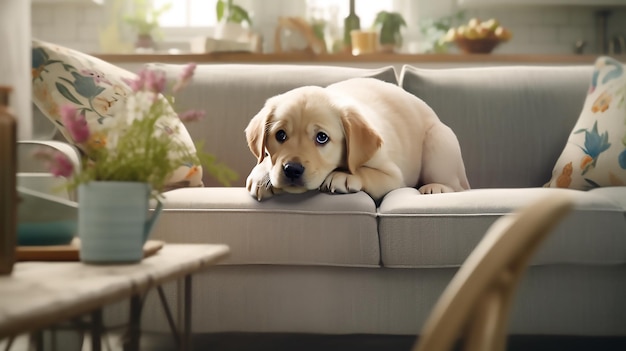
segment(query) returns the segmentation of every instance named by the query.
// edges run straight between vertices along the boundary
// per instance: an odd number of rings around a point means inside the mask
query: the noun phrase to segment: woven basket
[[[468,39],[466,38],[456,38],[455,41],[456,45],[465,53],[480,53],[485,54],[490,53],[500,44],[501,40],[497,38]]]

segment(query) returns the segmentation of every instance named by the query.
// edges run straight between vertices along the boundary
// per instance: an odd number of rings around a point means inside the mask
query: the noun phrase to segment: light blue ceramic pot
[[[79,186],[78,191],[79,204],[78,219],[78,235],[81,241],[80,254],[81,261],[89,263],[108,263],[139,262],[143,257],[143,247],[161,211],[162,205],[160,201],[154,211],[149,211],[150,186],[146,183],[136,182],[94,181]]]

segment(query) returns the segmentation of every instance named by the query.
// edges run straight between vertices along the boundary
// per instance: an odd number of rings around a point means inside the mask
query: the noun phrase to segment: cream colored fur
[[[432,109],[419,99],[395,85],[370,78],[356,78],[333,84],[325,88],[310,86],[295,89],[269,99],[259,113],[254,116],[245,130],[249,148],[259,161],[247,178],[247,188],[251,195],[260,200],[281,192],[298,193],[316,189],[332,193],[347,193],[365,191],[376,201],[395,188],[420,186],[419,190],[422,194],[461,191],[470,188],[466,175],[458,141],[453,131],[441,122]]]

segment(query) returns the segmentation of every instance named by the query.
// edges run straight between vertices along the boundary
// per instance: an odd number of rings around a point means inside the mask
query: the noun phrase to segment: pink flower
[[[55,176],[70,177],[74,171],[74,167],[71,161],[63,154],[57,151],[54,156],[54,161],[52,162],[50,172]]]
[[[134,92],[136,92],[140,90],[143,86],[143,81],[137,78],[138,79],[134,79],[122,78],[122,81],[126,83],[131,89]]]
[[[56,151],[52,151],[45,149],[39,149],[35,151],[34,156],[39,159],[45,162],[47,167],[51,173],[55,176],[69,177],[73,174],[74,166],[67,156],[60,152]]]
[[[195,63],[188,63],[185,68],[184,68],[182,73],[180,79],[184,81],[187,81],[193,77],[195,70],[197,66]]]
[[[68,104],[61,106],[60,110],[61,120],[63,124],[68,131],[70,135],[76,143],[81,143],[86,142],[89,138],[90,134],[88,126],[83,113],[78,113],[77,109],[73,105]]]
[[[165,90],[166,82],[166,77],[164,71],[150,70],[145,70],[144,89],[151,92],[157,93],[161,93]]]
[[[183,70],[179,78],[172,89],[173,93],[176,93],[184,88],[188,85],[192,78],[195,72],[196,66],[198,66],[194,63],[189,63]]]
[[[205,112],[201,110],[188,110],[178,115],[181,121],[186,122],[191,122],[196,121],[201,119],[205,116]]]
[[[164,92],[166,85],[166,77],[165,72],[156,70],[151,70],[147,68],[143,68],[138,74],[137,78],[133,79],[123,79],[124,82],[129,85],[133,92],[145,91],[152,92],[156,94],[159,94]]]

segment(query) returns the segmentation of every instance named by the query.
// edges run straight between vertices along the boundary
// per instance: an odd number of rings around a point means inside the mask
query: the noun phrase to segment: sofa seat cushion
[[[257,264],[379,267],[380,255],[375,205],[372,199],[364,193],[341,195],[332,195],[316,192],[295,195],[285,194],[259,202],[251,197],[245,188],[210,188],[178,189],[165,193],[164,209],[155,228],[154,238],[175,238],[176,242],[189,243],[223,243],[229,245],[231,254],[224,264]]]
[[[589,190],[589,192],[608,198],[615,202],[621,206],[626,216],[626,186],[619,186],[615,187],[606,187],[596,188]]]
[[[547,194],[559,192],[565,192],[575,200],[575,210],[555,230],[548,238],[533,259],[530,265],[563,264],[622,264],[626,262],[626,223],[623,206],[613,199],[601,193],[552,188],[476,189],[463,192],[429,195],[422,195],[414,188],[402,188],[390,192],[383,200],[379,209],[379,225],[382,265],[386,267],[455,267],[461,265],[494,221],[501,216],[528,204]],[[620,188],[623,197],[625,192]]]

